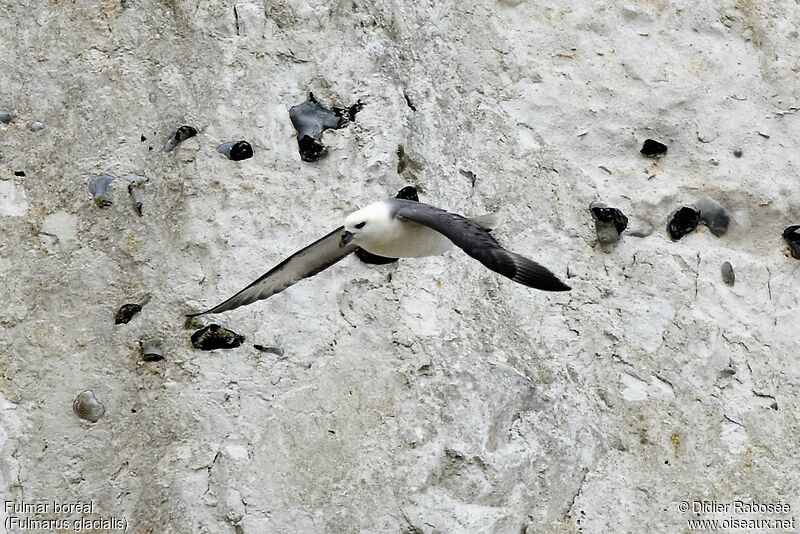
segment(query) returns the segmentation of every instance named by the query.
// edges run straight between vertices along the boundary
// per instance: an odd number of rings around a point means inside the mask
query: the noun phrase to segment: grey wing
[[[442,234],[465,252],[488,268],[523,285],[546,291],[567,291],[571,288],[557,278],[550,270],[531,260],[503,248],[488,231],[469,219],[457,214],[448,212],[422,203],[397,200],[391,201],[396,217],[422,224]]]
[[[358,247],[352,244],[341,246],[341,238],[344,228],[340,227],[289,257],[283,261],[246,287],[220,304],[208,310],[187,316],[192,317],[209,313],[218,313],[234,309],[271,296],[282,291],[299,281],[314,275],[336,263],[354,251]]]

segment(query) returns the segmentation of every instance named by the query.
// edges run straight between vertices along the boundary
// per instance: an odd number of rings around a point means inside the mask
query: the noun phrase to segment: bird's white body
[[[442,234],[430,228],[418,223],[404,220],[393,217],[390,206],[387,202],[381,201],[372,204],[351,214],[346,218],[344,226],[346,230],[354,233],[353,243],[370,253],[386,257],[403,258],[432,256],[443,254],[452,248],[452,242]],[[357,228],[356,224],[365,223],[362,228]]]

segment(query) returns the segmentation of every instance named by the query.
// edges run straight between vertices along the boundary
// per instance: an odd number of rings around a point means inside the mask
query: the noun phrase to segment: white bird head
[[[376,202],[351,214],[345,219],[344,226],[344,232],[342,236],[342,246],[351,243],[360,244],[367,243],[373,240],[381,240],[387,228],[391,224],[392,218],[390,209],[387,203],[383,202]]]

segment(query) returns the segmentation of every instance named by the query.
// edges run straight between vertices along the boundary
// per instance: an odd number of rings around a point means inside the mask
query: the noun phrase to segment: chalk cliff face
[[[782,230],[800,222],[797,145],[800,128],[800,10],[794,1],[639,2],[497,1],[212,2],[136,0],[48,3],[21,1],[0,4],[0,110],[12,115],[0,127],[0,492],[7,501],[94,502],[95,516],[125,518],[131,533],[340,533],[679,532],[687,527],[677,503],[694,500],[788,502],[797,513],[798,501],[798,261],[788,256]],[[347,213],[411,184],[419,187],[420,200],[471,216],[502,209],[498,241],[548,266],[574,288],[566,295],[532,291],[496,275],[462,253],[371,267],[352,257],[279,295],[218,317],[247,340],[238,348],[208,352],[193,348],[189,336],[211,319],[187,324],[183,315],[219,303],[288,255],[339,225]],[[324,133],[325,158],[302,162],[288,110],[311,93],[327,106],[365,105],[351,124]],[[728,232],[718,238],[704,225],[672,242],[666,226],[675,210],[706,197],[720,202],[730,217]],[[630,222],[618,243],[599,245],[589,205],[597,201],[621,210]],[[87,389],[105,409],[96,424],[77,417],[72,402]],[[231,162],[216,147],[241,139],[253,145],[253,158]],[[105,209],[95,204],[87,184],[99,175],[113,176]],[[647,137],[668,145],[667,155],[651,160],[638,152]],[[199,132],[167,153],[162,147],[182,124]],[[161,340],[162,361],[143,361],[139,341]],[[127,323],[113,324],[122,304],[145,303]],[[725,285],[719,269],[730,261],[736,285]],[[137,214],[127,188],[135,181],[143,213]]]

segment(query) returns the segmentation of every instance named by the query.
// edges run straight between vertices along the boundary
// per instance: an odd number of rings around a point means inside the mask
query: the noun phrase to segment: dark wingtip
[[[559,280],[557,280],[558,282],[557,286],[556,284],[553,289],[548,289],[549,291],[562,292],[571,291],[572,288]]]
[[[199,316],[206,314],[210,312],[210,310],[206,310],[206,311],[195,313],[190,314],[186,314],[184,315],[188,318],[191,318]]]
[[[530,286],[540,290],[552,292],[564,292],[571,291],[572,288],[564,283],[552,274],[552,278],[548,277],[540,277]]]
[[[517,255],[514,260],[515,270],[511,278],[515,281],[526,286],[544,291],[555,292],[571,291],[571,287],[567,285],[548,269],[526,258]]]

